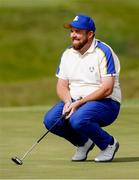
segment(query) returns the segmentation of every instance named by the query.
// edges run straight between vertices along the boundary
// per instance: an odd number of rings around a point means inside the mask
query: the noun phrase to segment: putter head
[[[17,157],[12,157],[11,160],[18,165],[22,165],[23,164],[22,160]]]

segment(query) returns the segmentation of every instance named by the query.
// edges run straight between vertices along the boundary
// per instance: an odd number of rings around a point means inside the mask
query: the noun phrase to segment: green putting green
[[[11,161],[11,157],[16,156],[21,157],[30,147],[46,130],[42,122],[45,113],[48,109],[48,107],[42,106],[35,107],[1,108],[0,111],[0,160],[0,178],[3,179],[92,179],[133,179],[139,177],[139,155],[138,151],[139,147],[139,132],[138,134],[139,125],[138,121],[139,117],[139,103],[127,101],[122,106],[121,113],[117,121],[112,125],[107,128],[120,142],[120,147],[113,162],[109,163],[95,163],[93,160],[95,156],[99,153],[99,149],[96,147],[89,155],[87,161],[83,162],[71,162],[71,158],[74,153],[75,148],[71,144],[67,142],[63,139],[56,136],[50,133],[47,137],[42,140],[32,152],[28,155],[24,161],[22,166],[18,166]]]

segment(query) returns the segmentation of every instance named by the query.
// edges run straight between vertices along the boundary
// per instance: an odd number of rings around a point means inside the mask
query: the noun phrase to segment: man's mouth
[[[78,43],[80,40],[78,39],[72,39],[72,42]]]

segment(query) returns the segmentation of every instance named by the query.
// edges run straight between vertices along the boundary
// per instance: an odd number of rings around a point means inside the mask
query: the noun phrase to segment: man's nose
[[[75,38],[76,36],[76,32],[72,32],[71,35],[71,37]]]

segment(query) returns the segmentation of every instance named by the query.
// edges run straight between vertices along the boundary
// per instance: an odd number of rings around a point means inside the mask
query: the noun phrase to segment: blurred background
[[[63,29],[63,24],[70,21],[79,13],[83,13],[92,17],[95,21],[97,30],[96,31],[96,38],[108,43],[114,50],[120,59],[121,65],[121,74],[120,79],[123,97],[123,101],[127,101],[129,100],[135,102],[139,100],[139,22],[138,24],[139,16],[139,0],[0,0],[0,107],[15,106],[40,105],[51,105],[58,100],[55,90],[56,80],[55,73],[60,60],[61,55],[65,48],[70,45],[69,30]]]

